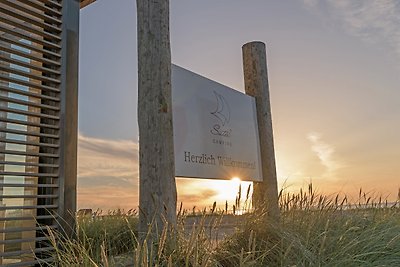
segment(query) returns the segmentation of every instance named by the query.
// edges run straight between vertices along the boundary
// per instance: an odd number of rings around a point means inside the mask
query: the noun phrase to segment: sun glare
[[[240,185],[243,188],[247,188],[251,182],[244,182],[238,177],[233,177],[229,180],[227,180],[213,181],[213,188],[217,190],[218,193],[216,197],[216,201],[224,203],[226,201],[230,202],[234,201],[238,193]]]
[[[234,177],[230,180],[232,181],[239,184],[241,181],[242,180],[238,177]]]
[[[191,208],[194,206],[201,207],[205,206],[209,207],[215,201],[220,208],[224,208],[227,200],[230,210],[234,204],[240,188],[242,195],[241,199],[244,200],[250,185],[250,196],[252,192],[252,182],[242,181],[239,177],[235,176],[228,180],[224,180],[198,179],[192,183],[183,183],[185,184],[177,183],[179,191],[177,195],[182,197],[178,201],[182,201],[184,206],[187,208]],[[199,198],[194,196],[202,196]]]

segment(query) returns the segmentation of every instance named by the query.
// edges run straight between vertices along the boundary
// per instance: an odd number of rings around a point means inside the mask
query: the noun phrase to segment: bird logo
[[[215,111],[210,113],[220,120],[222,126],[225,126],[225,124],[229,123],[230,119],[230,107],[226,100],[222,95],[217,93],[218,92],[213,91],[217,101],[217,107]]]

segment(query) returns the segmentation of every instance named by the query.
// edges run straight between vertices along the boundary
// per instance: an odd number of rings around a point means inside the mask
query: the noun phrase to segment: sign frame
[[[244,181],[262,182],[263,178],[262,173],[261,158],[255,98],[176,65],[172,64],[172,97],[175,167],[175,177],[214,179],[220,179],[227,180],[237,177]]]

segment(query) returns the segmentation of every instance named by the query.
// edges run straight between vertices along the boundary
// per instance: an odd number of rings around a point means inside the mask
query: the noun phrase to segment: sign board
[[[175,65],[172,65],[172,95],[175,165],[175,173],[177,177],[228,179],[235,177],[249,181],[262,181],[258,130],[256,114],[255,99],[252,97],[213,81]]]

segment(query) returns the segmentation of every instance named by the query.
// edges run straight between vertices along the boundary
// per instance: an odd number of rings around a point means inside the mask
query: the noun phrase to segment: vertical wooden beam
[[[255,97],[260,142],[263,182],[259,183],[254,183],[253,204],[256,209],[264,208],[272,219],[279,219],[279,213],[277,180],[274,149],[272,123],[269,90],[266,55],[266,47],[264,43],[260,42],[250,42],[242,46],[243,60],[243,65],[245,85],[245,90],[246,94]]]
[[[59,222],[68,236],[72,236],[74,232],[77,195],[77,150],[78,128],[78,80],[79,26],[79,0],[68,0],[63,2],[63,6],[62,47],[61,77],[60,134],[60,146],[59,193],[59,215],[63,219]]]
[[[176,225],[176,193],[173,138],[172,116],[171,81],[171,60],[169,26],[169,0],[137,0],[137,27],[138,49],[138,113],[139,135],[139,173],[140,178],[139,201],[139,232],[143,235],[148,231],[148,227],[152,225],[152,233],[160,233],[166,222]]]

